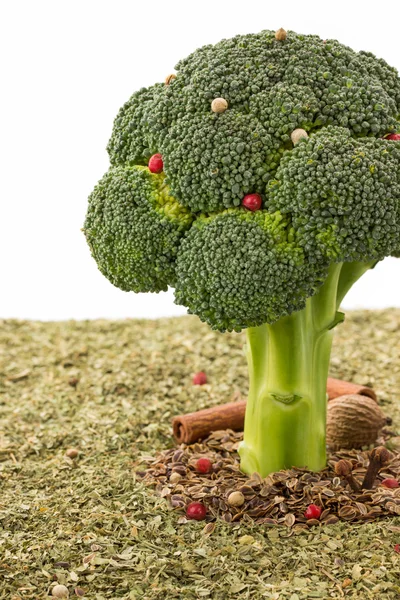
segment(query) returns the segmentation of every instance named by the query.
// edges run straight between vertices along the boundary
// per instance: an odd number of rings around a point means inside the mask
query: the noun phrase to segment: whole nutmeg
[[[371,445],[376,442],[380,431],[386,423],[385,417],[376,401],[366,396],[355,394],[341,396],[331,400],[328,404],[327,411],[327,444],[332,450],[358,448]]]
[[[70,458],[73,459],[74,459],[79,455],[79,451],[75,448],[70,448],[66,450],[65,455]]]
[[[69,593],[68,589],[65,585],[57,584],[59,585],[54,586],[52,590],[52,596],[55,598],[69,598]]]
[[[239,507],[243,505],[245,501],[245,498],[242,492],[238,491],[235,491],[230,493],[227,500],[229,505],[236,507]]]
[[[174,74],[169,74],[165,79],[165,85],[170,85],[170,84],[176,77],[176,75]]]
[[[228,107],[228,102],[223,98],[216,98],[212,101],[211,106],[211,110],[216,113],[222,113],[226,111]]]
[[[281,28],[277,30],[275,34],[275,38],[279,41],[284,41],[287,37],[287,31],[282,28]]]
[[[298,128],[291,133],[291,139],[294,145],[297,145],[301,139],[306,139],[309,137],[307,132],[304,129]]]

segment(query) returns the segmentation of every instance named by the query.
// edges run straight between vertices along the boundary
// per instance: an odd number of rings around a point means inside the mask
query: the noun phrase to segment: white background
[[[1,1],[0,19],[1,92],[0,97],[0,249],[1,265],[0,316],[41,319],[148,317],[184,314],[186,309],[173,305],[172,293],[138,295],[125,293],[112,286],[97,270],[80,229],[84,219],[87,195],[109,166],[105,149],[117,111],[136,89],[164,80],[179,60],[199,46],[238,34],[282,27],[304,33],[315,33],[324,38],[335,38],[357,50],[370,50],[400,69],[398,22],[400,14],[397,1],[385,1],[368,8],[368,2],[246,1],[135,1]],[[400,260],[387,259],[355,286],[344,303],[344,308],[400,306]]]

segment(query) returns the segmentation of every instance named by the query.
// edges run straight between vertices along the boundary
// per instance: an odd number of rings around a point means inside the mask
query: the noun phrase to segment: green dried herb
[[[244,338],[238,334],[219,334],[211,331],[194,316],[174,319],[45,323],[8,320],[0,322],[0,582],[0,600],[47,599],[56,582],[67,586],[72,599],[76,588],[84,589],[87,599],[99,600],[120,598],[150,600],[211,598],[215,600],[337,598],[399,598],[400,588],[397,575],[400,557],[393,549],[400,540],[400,519],[396,517],[365,524],[339,523],[303,530],[244,522],[227,524],[217,519],[212,530],[203,522],[178,523],[180,513],[133,474],[145,457],[172,447],[171,420],[174,415],[228,401],[235,393],[247,394],[247,367],[242,349]],[[384,412],[393,418],[392,430],[399,426],[400,352],[400,310],[349,313],[344,324],[336,330],[331,375],[373,386],[382,400]],[[209,383],[203,386],[192,386],[191,375],[198,370],[206,371]],[[69,447],[80,451],[74,460],[64,454]],[[244,536],[252,536],[252,543],[240,543]],[[398,438],[391,438],[392,448],[398,448]]]

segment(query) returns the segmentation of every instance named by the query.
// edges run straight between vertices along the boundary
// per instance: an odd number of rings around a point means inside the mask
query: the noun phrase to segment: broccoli
[[[199,315],[213,327],[221,331],[242,329],[275,322],[289,314],[305,308],[307,299],[324,280],[326,275],[325,267],[310,262],[296,240],[295,233],[290,224],[290,219],[279,212],[270,213],[265,210],[253,212],[240,208],[226,210],[209,217],[199,217],[183,240],[176,263],[177,281],[175,295],[177,303],[190,307],[190,311]]]
[[[400,80],[396,70],[370,53],[356,52],[334,40],[282,31],[237,36],[199,49],[177,64],[176,73],[162,82],[134,93],[117,114],[108,148],[111,166],[90,196],[84,232],[100,271],[115,285],[126,291],[159,291],[175,287],[175,300],[219,332],[246,330],[250,384],[243,442],[239,449],[242,471],[262,474],[296,466],[318,471],[326,466],[326,384],[334,327],[344,319],[339,305],[352,285],[386,256],[400,256],[400,108]]]
[[[125,291],[146,292],[153,291],[166,291],[175,279],[175,263],[183,233],[189,228],[192,222],[192,217],[188,210],[177,202],[169,193],[164,174],[152,174],[147,167],[137,165],[125,168],[119,166],[111,168],[97,185],[90,196],[84,228],[88,243],[101,272],[116,286]]]

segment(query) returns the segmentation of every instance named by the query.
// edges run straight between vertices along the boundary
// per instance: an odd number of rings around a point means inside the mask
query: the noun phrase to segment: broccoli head
[[[280,40],[273,31],[242,35],[201,48],[177,64],[175,76],[133,94],[119,111],[108,146],[112,166],[91,195],[85,227],[86,236],[101,271],[122,290],[157,291],[176,286],[176,300],[218,330],[234,330],[272,322],[303,307],[305,300],[319,289],[331,263],[377,260],[400,252],[400,142],[388,138],[399,129],[400,83],[396,70],[367,52],[356,52],[334,40],[322,40],[314,35],[300,35],[290,31]],[[250,193],[260,197],[260,212],[251,213],[242,200]],[[162,156],[162,174],[152,173],[149,161],[154,154]]]

